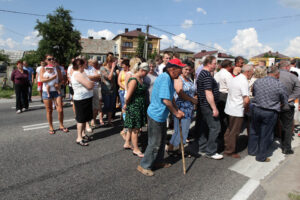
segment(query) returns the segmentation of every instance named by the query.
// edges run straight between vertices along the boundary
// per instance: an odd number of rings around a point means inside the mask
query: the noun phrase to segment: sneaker
[[[215,154],[210,156],[206,154],[205,155],[206,157],[217,160],[223,159],[223,155],[216,153]]]
[[[154,174],[155,173],[151,170],[145,169],[139,165],[138,164],[137,170],[143,174],[143,175],[148,176],[153,176]]]
[[[25,110],[25,108],[22,108],[21,111],[24,112]]]
[[[20,110],[17,110],[16,113],[19,114],[23,111]]]
[[[203,156],[207,155],[203,152],[199,151],[198,154],[198,155]]]
[[[287,155],[290,154],[294,154],[294,151],[291,149],[284,149],[283,148],[282,153]]]

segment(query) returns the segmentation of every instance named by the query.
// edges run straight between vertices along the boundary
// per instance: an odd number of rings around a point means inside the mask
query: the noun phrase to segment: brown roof
[[[114,50],[115,41],[111,40],[99,39],[81,38],[80,42],[82,47],[82,53],[99,54],[106,54],[109,52],[113,52]]]
[[[266,52],[253,57],[254,58],[264,58],[267,54],[268,57],[272,57],[285,58],[290,58],[288,56],[281,54],[277,52],[273,52],[269,51],[270,52]]]
[[[218,53],[218,58],[232,58],[234,57],[225,53]]]
[[[195,54],[194,57],[195,58],[203,58],[205,56],[214,54],[218,52],[219,51],[210,51],[202,50],[202,51]]]
[[[193,54],[194,52],[183,49],[176,47],[171,47],[167,48],[163,50],[160,51],[163,52],[164,54],[164,52],[179,53],[184,53]]]
[[[146,36],[146,33],[143,32],[138,30],[135,30],[131,31],[125,32],[121,34],[119,34],[112,39],[113,40],[114,40],[119,36],[134,37],[138,37],[140,35]],[[161,38],[148,34],[148,38],[153,39],[161,39]]]

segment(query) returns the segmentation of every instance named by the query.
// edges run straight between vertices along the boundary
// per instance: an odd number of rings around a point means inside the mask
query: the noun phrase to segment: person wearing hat
[[[158,76],[154,83],[151,97],[151,101],[147,111],[148,123],[148,145],[141,161],[137,168],[138,171],[147,176],[153,176],[154,174],[151,168],[166,168],[172,165],[164,162],[164,152],[166,133],[167,132],[166,125],[166,120],[170,111],[178,119],[184,118],[184,112],[178,109],[174,103],[173,98],[175,93],[174,84],[174,79],[178,78],[182,71],[182,69],[185,65],[178,59],[171,59],[167,64],[165,68],[165,72]]]

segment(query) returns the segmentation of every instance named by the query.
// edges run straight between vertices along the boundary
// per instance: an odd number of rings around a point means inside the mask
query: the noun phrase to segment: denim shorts
[[[42,94],[42,98],[46,100],[53,99],[54,99],[60,96],[57,91],[50,91],[50,96],[49,98],[47,92],[43,91]]]

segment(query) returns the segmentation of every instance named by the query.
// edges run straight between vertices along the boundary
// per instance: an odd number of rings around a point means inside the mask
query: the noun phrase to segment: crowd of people
[[[193,59],[180,60],[176,53],[172,55],[165,53],[147,61],[142,58],[135,57],[130,59],[125,58],[117,59],[113,54],[109,52],[104,63],[100,63],[95,59],[88,60],[84,57],[74,58],[66,70],[58,62],[52,55],[46,55],[44,60],[36,70],[36,80],[42,101],[45,105],[50,134],[56,134],[52,122],[52,110],[57,109],[60,130],[66,133],[70,131],[63,125],[63,98],[66,94],[66,85],[68,85],[74,113],[77,124],[77,133],[76,144],[87,147],[93,138],[91,134],[96,125],[114,127],[113,118],[119,103],[124,127],[120,133],[124,140],[123,148],[131,151],[133,155],[142,158],[136,170],[147,176],[154,176],[153,168],[166,168],[172,165],[164,161],[164,152],[173,155],[180,150],[180,130],[182,130],[182,143],[187,143],[191,122],[195,117],[196,125],[196,142],[198,146],[197,154],[216,160],[222,159],[224,155],[234,158],[241,158],[236,148],[239,135],[245,128],[248,136],[248,154],[254,156],[258,162],[270,162],[268,150],[276,137],[281,139],[282,154],[293,154],[291,143],[295,128],[294,120],[295,104],[300,96],[299,70],[296,66],[296,60],[283,61],[267,67],[265,62],[259,62],[258,66],[251,63],[245,64],[245,59],[239,56],[235,58],[235,62],[226,59],[218,64],[215,56],[207,56],[203,62],[195,64]],[[14,83],[16,95],[16,112],[20,113],[28,109],[31,98],[32,86],[34,79],[34,72],[25,62],[17,62],[17,69],[12,72],[11,79]],[[144,154],[140,148],[138,140],[143,127],[147,127],[148,143]],[[174,129],[171,139],[167,142],[167,129],[173,124]],[[107,124],[103,121],[107,114]]]

